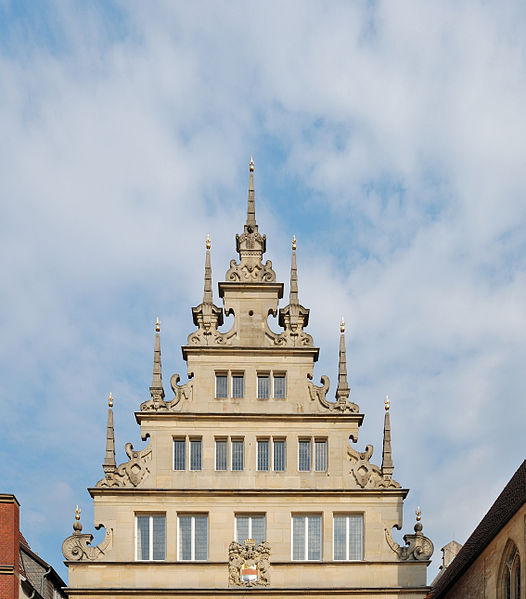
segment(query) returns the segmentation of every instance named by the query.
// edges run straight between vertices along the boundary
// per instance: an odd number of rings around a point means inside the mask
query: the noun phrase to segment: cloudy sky
[[[424,531],[436,545],[430,580],[440,563],[440,548],[453,538],[463,543],[524,458],[526,380],[526,70],[525,5],[520,2],[252,2],[0,2],[0,239],[1,399],[3,440],[0,451],[1,491],[15,493],[22,506],[21,525],[30,545],[66,577],[59,545],[70,534],[75,504],[82,506],[85,531],[91,532],[93,512],[86,488],[102,477],[107,392],[114,392],[118,460],[124,461],[124,442],[142,446],[132,412],[149,396],[155,316],[162,318],[163,377],[186,372],[180,349],[192,327],[190,306],[200,303],[205,235],[211,233],[214,283],[222,279],[235,252],[234,237],[244,223],[250,155],[255,159],[257,219],[279,279],[287,282],[292,234],[297,236],[301,302],[312,310],[309,329],[322,353],[314,377],[336,374],[339,318],[343,313],[348,323],[348,356],[352,398],[366,415],[358,446],[373,443],[378,464],[385,393],[391,396],[395,478],[411,490],[405,503],[404,532],[411,532],[417,505],[422,505]]]

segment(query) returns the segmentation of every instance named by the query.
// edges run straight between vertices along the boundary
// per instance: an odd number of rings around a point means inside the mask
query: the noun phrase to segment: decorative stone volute
[[[113,529],[107,527],[104,540],[98,546],[90,546],[94,535],[82,533],[82,525],[80,521],[80,510],[77,504],[75,512],[75,520],[73,526],[74,534],[65,539],[62,545],[62,552],[66,560],[71,561],[79,561],[83,560],[90,561],[101,559],[107,551],[111,549],[113,533]],[[102,524],[95,528],[101,528]]]
[[[396,543],[392,538],[390,530],[386,528],[385,533],[387,542],[392,550],[397,554],[400,560],[404,560],[425,561],[430,559],[434,550],[434,546],[430,539],[422,534],[423,526],[421,522],[421,511],[419,506],[416,512],[416,523],[414,527],[415,534],[408,534],[403,537],[405,544],[403,547]],[[395,524],[393,527],[400,529],[399,525]]]

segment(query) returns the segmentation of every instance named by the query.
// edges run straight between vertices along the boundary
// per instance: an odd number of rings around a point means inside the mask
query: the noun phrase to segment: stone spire
[[[113,400],[111,392],[109,395],[108,402],[109,407],[108,410],[107,426],[106,449],[104,461],[102,466],[106,476],[111,474],[116,470],[115,453],[114,433],[113,414]]]
[[[231,260],[229,269],[226,274],[226,281],[245,282],[273,282],[277,279],[270,260],[263,264],[261,259],[266,250],[266,236],[259,233],[255,215],[254,163],[252,157],[249,166],[249,186],[248,195],[247,218],[242,235],[236,235],[236,250],[241,258],[238,264],[235,260]]]
[[[387,394],[385,402],[384,433],[383,431],[383,445],[382,464],[381,469],[384,480],[391,480],[394,469],[392,458],[391,445],[391,431],[389,410],[390,404],[389,396]]]
[[[212,274],[210,254],[211,243],[209,235],[207,235],[206,242],[206,250],[204,274],[204,290],[202,303],[197,306],[192,308],[193,320],[194,324],[198,327],[198,331],[190,334],[188,338],[188,344],[211,345],[220,334],[216,329],[223,324],[223,311],[213,303],[212,280]]]
[[[155,328],[155,339],[154,350],[153,371],[152,382],[150,388],[151,399],[155,403],[153,404],[160,403],[164,400],[165,395],[162,382],[161,350],[160,343],[160,325],[159,318],[157,318]]]
[[[309,309],[305,308],[299,303],[298,290],[298,281],[296,257],[296,238],[294,234],[292,242],[292,253],[290,279],[289,304],[283,308],[279,310],[279,325],[286,330],[277,338],[279,344],[284,344],[296,346],[311,346],[313,342],[312,337],[302,330],[308,324],[309,316]]]
[[[336,397],[337,403],[346,403],[350,394],[350,390],[347,379],[346,347],[345,346],[345,324],[343,316],[340,325],[340,339],[339,356],[338,379],[338,385],[336,391]]]

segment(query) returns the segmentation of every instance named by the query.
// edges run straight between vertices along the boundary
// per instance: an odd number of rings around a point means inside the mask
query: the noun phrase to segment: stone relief
[[[113,534],[113,528],[105,528],[105,537],[101,543],[95,546],[90,546],[93,539],[93,534],[82,534],[82,525],[80,521],[80,511],[77,505],[75,521],[73,525],[74,533],[69,537],[65,539],[62,545],[62,552],[66,560],[71,561],[75,561],[88,560],[93,561],[99,559],[105,554],[107,550],[111,550]],[[98,530],[105,525],[100,524],[94,528]]]
[[[430,559],[434,550],[434,546],[430,539],[423,535],[422,530],[423,526],[419,520],[414,526],[415,534],[406,534],[403,538],[406,546],[401,546],[393,540],[391,532],[388,528],[385,528],[385,534],[387,542],[392,551],[396,553],[399,559],[405,561],[426,561]],[[392,527],[400,530],[401,526],[395,523]]]
[[[160,395],[156,395],[149,400],[142,403],[140,407],[140,411],[170,411],[174,410],[181,400],[192,401],[193,397],[193,381],[191,380],[182,385],[179,385],[180,377],[179,373],[171,376],[170,383],[175,397],[169,402],[164,401]]]
[[[274,282],[276,279],[276,275],[272,268],[272,263],[269,259],[263,264],[260,258],[262,253],[257,251],[254,256],[247,256],[247,251],[238,264],[234,258],[230,262],[230,267],[226,274],[226,281],[247,282]],[[242,239],[245,233],[239,238]],[[262,235],[256,234],[260,237]]]
[[[358,405],[348,401],[344,397],[343,401],[340,399],[336,401],[329,401],[326,397],[330,387],[330,378],[326,375],[322,375],[320,381],[322,386],[317,386],[310,380],[308,382],[309,395],[312,401],[318,400],[321,405],[328,410],[343,413],[357,413],[359,409]],[[312,375],[307,375],[307,378],[312,380]]]
[[[368,444],[363,452],[358,452],[352,447],[348,447],[347,451],[349,459],[351,463],[351,473],[357,485],[362,488],[400,488],[400,484],[388,476],[384,476],[381,469],[377,466],[370,463],[370,459],[373,453],[373,445]]]
[[[259,586],[268,586],[270,583],[270,544],[265,541],[256,546],[256,542],[252,539],[246,539],[243,544],[232,542],[229,547],[229,558],[228,569],[229,577],[228,582],[230,586],[252,587]]]
[[[130,459],[126,462],[118,466],[115,471],[106,473],[106,477],[99,481],[95,487],[136,487],[150,472],[149,468],[152,458],[152,449],[150,445],[139,451],[134,451],[132,443],[127,443],[125,446],[126,453]]]

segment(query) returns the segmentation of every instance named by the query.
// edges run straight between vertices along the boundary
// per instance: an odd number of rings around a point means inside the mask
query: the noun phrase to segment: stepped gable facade
[[[389,401],[386,405],[381,466],[372,463],[373,446],[357,444],[363,417],[358,405],[350,400],[344,322],[341,326],[337,384],[332,387],[327,375],[313,377],[319,350],[307,330],[309,311],[299,301],[295,237],[292,246],[289,302],[282,308],[283,283],[278,282],[270,260],[264,260],[267,238],[259,232],[255,214],[254,163],[250,162],[247,219],[236,240],[237,260],[231,260],[224,279],[218,286],[221,307],[214,303],[209,238],[206,245],[203,299],[192,311],[195,326],[182,350],[188,372],[183,381],[178,373],[171,376],[169,393],[165,394],[161,365],[160,325],[156,324],[153,375],[149,396],[135,414],[145,446],[126,445],[127,461],[117,466],[115,458],[112,397],[108,411],[104,477],[88,489],[94,502],[95,528],[105,528],[104,540],[92,546],[93,535],[83,532],[78,510],[72,535],[62,543],[69,572],[69,598],[134,597],[237,597],[248,593],[254,597],[325,597],[333,595],[374,598],[413,598],[427,595],[426,570],[434,547],[424,535],[419,517],[412,533],[404,535],[404,546],[395,542],[390,531],[402,526],[403,503],[408,491],[393,479]],[[222,328],[225,314],[234,316],[230,330]],[[278,318],[279,332],[270,329],[268,318]]]

